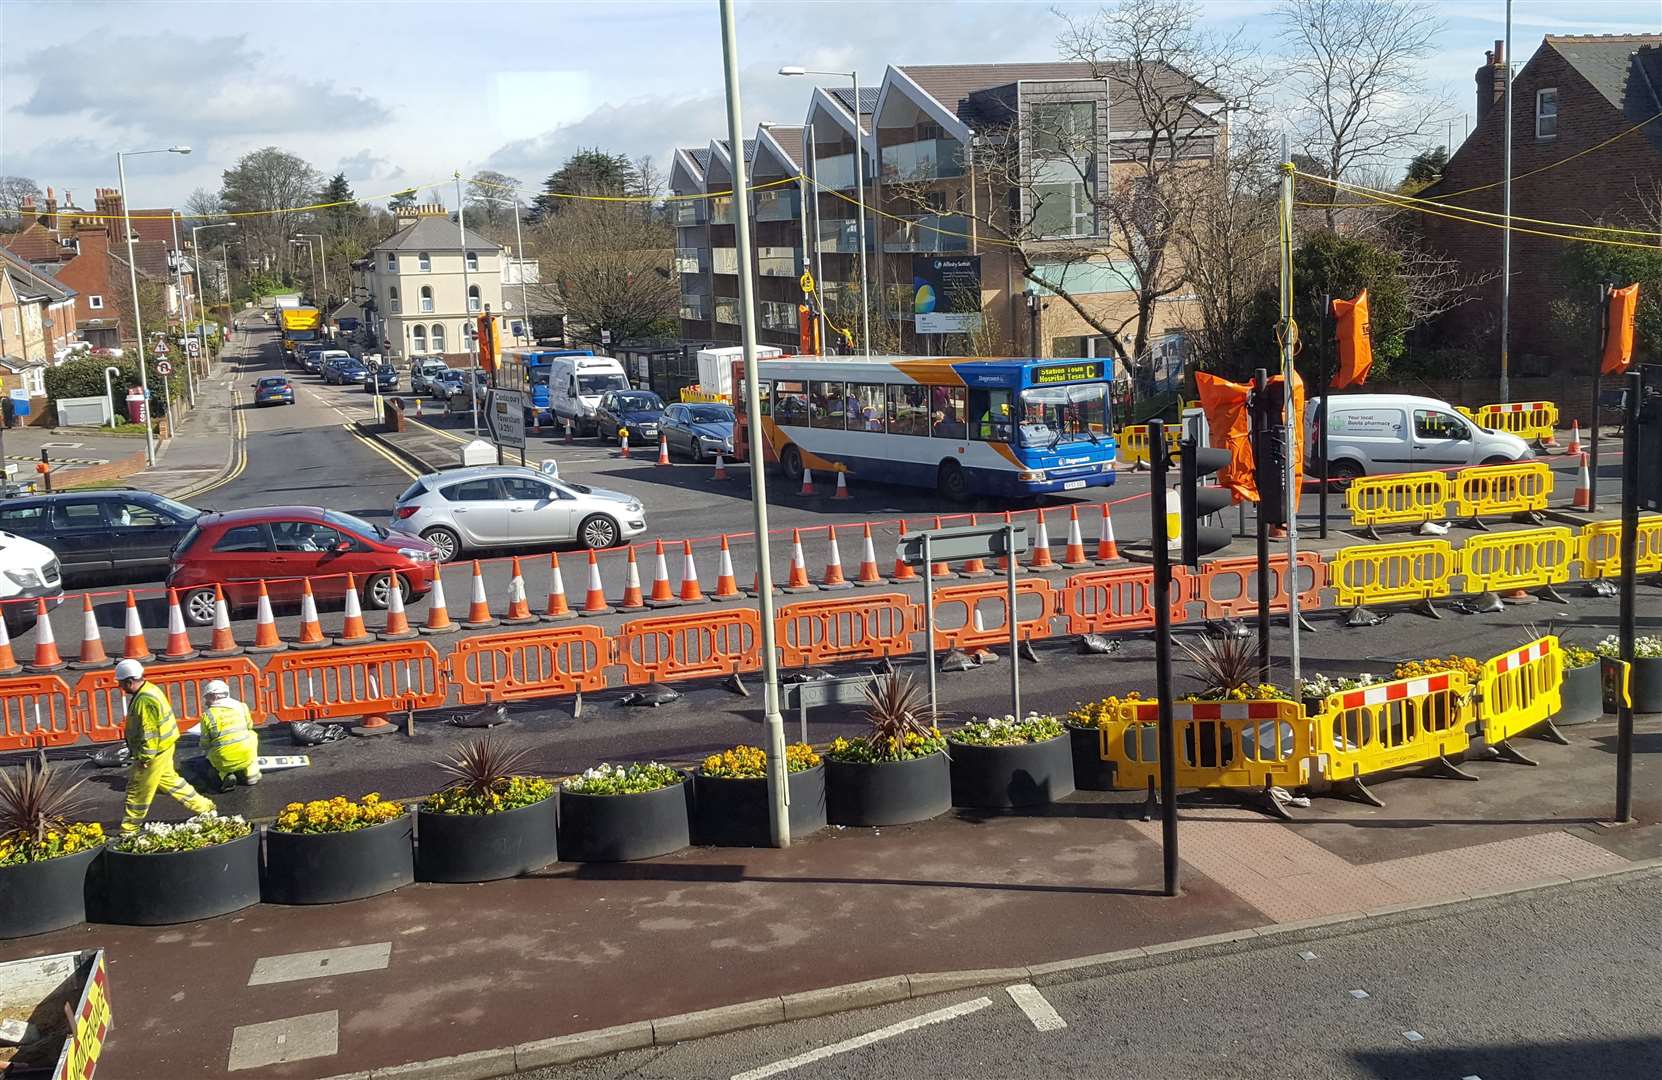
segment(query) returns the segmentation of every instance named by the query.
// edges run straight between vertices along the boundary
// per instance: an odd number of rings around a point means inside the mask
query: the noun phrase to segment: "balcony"
[[[709,310],[708,297],[690,294],[681,296],[680,309],[680,317],[685,320],[694,321],[706,321],[709,317]]]
[[[677,227],[692,227],[704,224],[706,220],[705,201],[688,199],[672,203],[673,209],[672,215],[674,223]]]
[[[801,249],[793,247],[758,247],[757,252],[757,273],[761,276],[771,276],[793,278],[799,274],[802,263]]]
[[[951,139],[931,139],[909,142],[880,148],[882,171],[886,183],[958,177],[964,175],[961,144]]]
[[[823,254],[857,254],[859,250],[857,222],[853,219],[839,220],[834,219],[818,221],[817,251]]]
[[[853,192],[856,188],[856,184],[853,152],[819,158],[815,164],[814,177],[820,186],[832,189]],[[871,166],[867,163],[868,171]]]
[[[734,216],[733,199],[731,195],[713,197],[708,200],[710,211],[709,222],[714,225],[734,225]]]
[[[755,220],[759,222],[772,221],[795,221],[800,215],[801,207],[799,193],[795,188],[777,188],[755,192]]]
[[[693,248],[677,248],[674,263],[676,272],[685,275],[703,274],[709,270],[709,258],[705,249]]]
[[[739,313],[740,307],[738,299],[725,297],[717,297],[715,301],[715,322],[732,325],[738,325],[740,321]]]
[[[719,247],[710,249],[711,264],[715,273],[720,274],[736,275],[738,271],[737,249],[733,247]]]
[[[970,222],[964,215],[930,215],[910,215],[911,228],[886,219],[881,223],[884,231],[883,250],[889,253],[945,253],[969,251]]]

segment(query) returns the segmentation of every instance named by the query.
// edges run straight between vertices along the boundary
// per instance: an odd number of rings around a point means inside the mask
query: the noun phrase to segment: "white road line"
[[[950,1020],[982,1010],[992,1004],[991,998],[982,997],[928,1013],[855,1037],[745,1072],[733,1075],[732,1080],[761,1080],[835,1055],[864,1047],[921,1028]]]
[[[1037,1030],[1042,1032],[1058,1030],[1068,1027],[1066,1023],[1037,988],[1029,983],[1010,985],[1005,989],[1015,1003],[1034,1025]]]

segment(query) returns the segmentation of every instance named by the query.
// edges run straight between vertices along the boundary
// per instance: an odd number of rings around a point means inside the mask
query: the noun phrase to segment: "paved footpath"
[[[997,987],[1067,971],[1101,970],[1100,954],[1131,950],[1139,962],[1165,944],[1199,937],[1254,938],[1274,928],[1613,872],[1662,856],[1662,719],[1640,723],[1635,824],[1610,828],[1614,724],[1571,727],[1571,746],[1529,743],[1540,768],[1474,761],[1479,784],[1405,775],[1374,785],[1385,809],[1320,798],[1291,825],[1216,803],[1187,807],[1181,831],[1183,895],[1160,897],[1158,829],[1137,820],[1133,793],[1081,793],[1033,815],[991,816],[962,812],[909,828],[831,829],[787,849],[694,848],[646,863],[554,866],[532,877],[480,886],[413,886],[374,900],[325,908],[255,907],[234,916],[171,928],[85,926],[0,947],[0,960],[97,945],[109,949],[116,1024],[99,1076],[115,1078],[184,1077],[292,1078],[349,1075],[495,1076],[555,1063],[572,1050],[553,1038],[623,1025],[601,1048],[624,1049],[980,984]],[[385,1071],[399,1064],[475,1054],[432,1071]]]

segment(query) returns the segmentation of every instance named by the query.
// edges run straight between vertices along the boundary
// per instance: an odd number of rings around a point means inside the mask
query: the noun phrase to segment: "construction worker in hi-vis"
[[[250,711],[246,705],[232,697],[228,685],[222,680],[215,679],[207,683],[203,690],[204,710],[200,718],[200,745],[219,780],[221,791],[228,791],[238,783],[251,786],[259,782],[260,774],[258,763],[258,740]]]
[[[179,737],[177,722],[169,699],[160,688],[144,679],[144,668],[137,660],[123,659],[117,663],[114,672],[119,686],[128,696],[124,735],[131,762],[125,798],[125,811],[121,829],[123,833],[137,832],[147,815],[158,788],[183,804],[194,814],[215,810],[213,802],[201,795],[177,773],[174,763],[175,747]]]

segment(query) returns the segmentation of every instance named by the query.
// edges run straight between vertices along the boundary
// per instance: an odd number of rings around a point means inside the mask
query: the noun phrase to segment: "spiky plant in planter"
[[[71,780],[67,771],[49,765],[43,753],[16,772],[0,773],[0,867],[49,859],[93,848],[105,840],[101,824],[79,820],[91,807],[80,791],[84,780]]]
[[[1245,638],[1231,636],[1221,638],[1203,637],[1199,648],[1182,639],[1176,642],[1197,670],[1190,677],[1201,683],[1202,689],[1184,696],[1186,700],[1286,700],[1289,696],[1287,691],[1272,684],[1259,682],[1258,637]]]
[[[891,762],[923,757],[945,749],[946,744],[938,725],[945,715],[937,711],[928,699],[927,693],[909,675],[891,674],[874,679],[864,690],[867,701],[863,714],[871,728],[868,734],[850,739],[839,737],[833,741],[828,753],[836,760],[848,762]]]
[[[422,809],[431,812],[457,814],[490,814],[530,805],[550,797],[554,791],[553,783],[545,779],[525,774],[530,758],[529,748],[513,748],[505,740],[492,736],[485,736],[466,743],[436,764],[452,778],[445,788],[427,797],[422,804]]]

